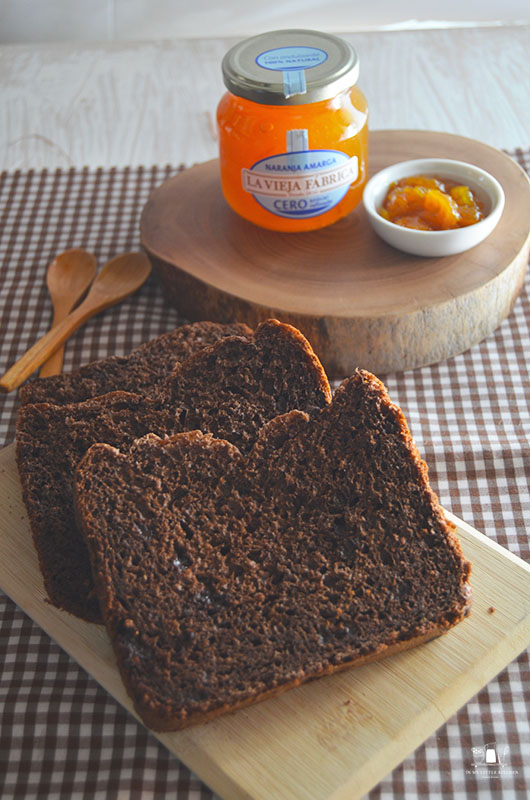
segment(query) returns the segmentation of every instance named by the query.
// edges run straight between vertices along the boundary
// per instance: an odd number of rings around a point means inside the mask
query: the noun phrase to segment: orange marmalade
[[[419,175],[400,179],[390,186],[382,206],[379,210],[379,214],[386,219],[401,226],[420,230],[435,231],[454,229],[471,225],[483,219],[483,206],[474,195],[470,188],[449,179]]]
[[[326,34],[302,30],[287,30],[263,34],[241,42],[229,51],[223,60],[223,78],[228,90],[220,101],[217,112],[219,139],[221,182],[225,199],[235,212],[259,226],[279,231],[296,232],[324,227],[345,216],[360,202],[367,177],[368,111],[366,99],[356,84],[359,67],[355,51],[345,40]]]

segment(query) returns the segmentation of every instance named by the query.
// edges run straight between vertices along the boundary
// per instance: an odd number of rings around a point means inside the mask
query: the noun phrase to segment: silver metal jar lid
[[[222,62],[222,70],[224,82],[229,91],[236,95],[262,104],[277,105],[298,105],[317,102],[330,98],[355,84],[359,73],[359,62],[355,51],[349,42],[330,34],[301,29],[287,29],[261,34],[240,42],[227,52]]]

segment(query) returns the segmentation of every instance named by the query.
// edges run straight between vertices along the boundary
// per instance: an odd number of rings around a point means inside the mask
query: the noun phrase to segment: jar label
[[[320,48],[304,46],[286,46],[265,51],[259,54],[255,59],[257,64],[266,69],[279,71],[308,69],[319,65],[328,59],[328,54]]]
[[[350,157],[341,151],[321,149],[323,150],[304,150],[279,154],[258,161],[249,169],[242,169],[242,185],[244,190],[248,192],[265,208],[274,214],[283,217],[303,219],[323,214],[339,203],[347,192],[351,183],[357,179],[359,171],[357,156]]]
[[[305,94],[307,90],[305,74],[305,70],[313,68],[325,62],[328,58],[328,54],[320,48],[308,46],[298,46],[294,45],[270,49],[259,54],[254,61],[261,67],[268,70],[281,71],[283,75],[284,96],[288,98],[297,94]]]

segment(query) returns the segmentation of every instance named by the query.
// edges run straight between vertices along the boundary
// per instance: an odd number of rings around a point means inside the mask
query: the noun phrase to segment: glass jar
[[[368,109],[366,99],[356,84],[360,65],[354,50],[346,40],[327,34],[297,29],[265,33],[239,43],[225,55],[222,65],[224,82],[228,90],[222,98],[217,109],[221,180],[224,197],[235,212],[259,226],[279,231],[298,232],[324,227],[345,216],[360,202],[367,177],[368,131]]]

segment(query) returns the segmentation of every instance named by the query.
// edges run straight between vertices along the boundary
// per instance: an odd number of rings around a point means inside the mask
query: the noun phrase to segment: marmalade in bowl
[[[379,212],[382,217],[400,226],[419,230],[434,231],[448,230],[473,225],[484,218],[483,206],[470,188],[450,179],[418,175],[400,179],[391,184]]]

